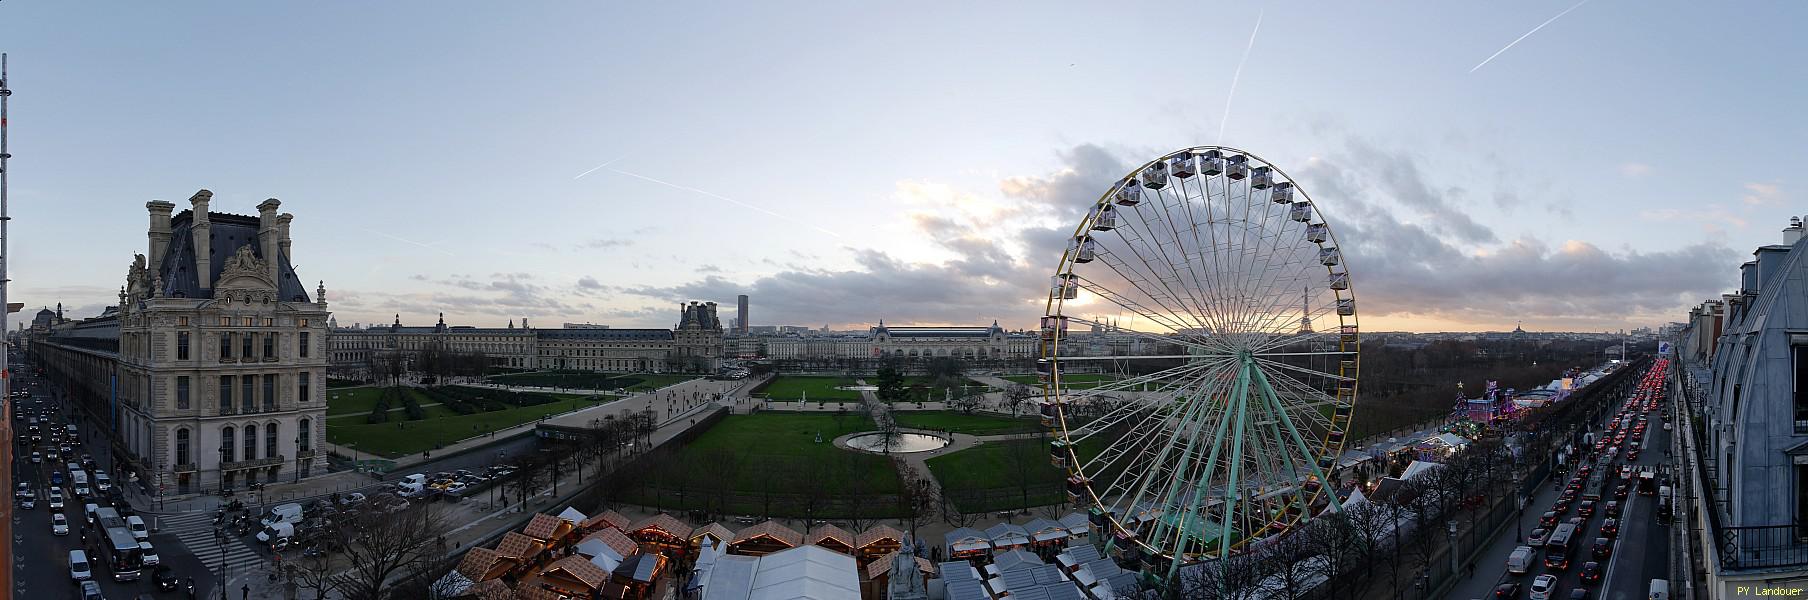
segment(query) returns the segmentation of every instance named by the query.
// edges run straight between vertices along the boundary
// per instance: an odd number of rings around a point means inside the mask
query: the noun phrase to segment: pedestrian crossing
[[[161,534],[170,534],[178,538],[185,550],[205,564],[209,570],[218,573],[222,564],[242,566],[267,560],[251,545],[256,543],[253,537],[241,537],[227,532],[223,546],[216,536],[212,512],[195,512],[157,516]]]

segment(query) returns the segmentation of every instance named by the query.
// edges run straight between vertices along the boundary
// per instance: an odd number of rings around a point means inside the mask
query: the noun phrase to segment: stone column
[[[155,274],[160,273],[161,262],[167,249],[171,236],[171,214],[175,204],[166,201],[154,200],[146,203],[150,220],[148,234],[149,239],[148,256],[148,266],[151,273]]]
[[[260,252],[267,264],[268,272],[266,273],[279,290],[281,289],[280,276],[280,268],[281,260],[278,254],[279,230],[277,210],[281,204],[279,200],[271,198],[264,201],[257,206],[259,213],[259,229],[258,238],[260,245]]]

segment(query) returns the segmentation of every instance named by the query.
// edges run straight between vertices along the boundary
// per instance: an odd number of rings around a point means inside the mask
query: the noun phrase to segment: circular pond
[[[895,453],[906,453],[921,452],[939,449],[948,445],[950,440],[930,435],[914,433],[901,433],[892,438],[889,451]],[[844,441],[850,449],[872,452],[886,452],[885,435],[879,431],[854,435]]]
[[[848,385],[844,386],[838,386],[834,389],[840,390],[853,391],[878,391],[878,387],[874,385]]]

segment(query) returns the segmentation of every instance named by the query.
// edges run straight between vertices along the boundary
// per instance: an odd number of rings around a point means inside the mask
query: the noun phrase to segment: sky
[[[214,191],[213,211],[246,214],[272,196],[294,215],[292,260],[303,281],[324,281],[337,321],[467,324],[594,322],[619,327],[670,327],[682,301],[717,301],[729,323],[736,294],[751,295],[753,325],[1034,324],[1066,240],[1088,206],[1134,166],[1179,148],[1215,143],[1247,149],[1280,166],[1308,192],[1339,235],[1367,330],[1609,330],[1683,320],[1687,307],[1727,290],[1755,246],[1779,242],[1789,215],[1804,212],[1808,40],[1797,34],[1808,4],[1745,2],[1726,20],[1664,2],[1370,3],[916,3],[42,2],[0,1],[0,50],[10,54],[10,300],[91,316],[113,302],[133,254],[146,252],[147,200],[185,201],[199,188]]]

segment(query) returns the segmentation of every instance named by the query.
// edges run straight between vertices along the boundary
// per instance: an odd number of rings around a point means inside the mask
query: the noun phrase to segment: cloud
[[[632,245],[634,241],[630,239],[597,238],[582,242],[577,245],[578,248],[597,249],[601,249],[621,247]]]
[[[593,277],[589,276],[584,276],[577,280],[577,286],[579,289],[590,290],[600,290],[606,287]]]
[[[1721,225],[1733,228],[1746,228],[1750,221],[1739,215],[1735,214],[1716,204],[1711,204],[1700,210],[1688,210],[1671,208],[1651,209],[1641,210],[1637,215],[1642,219],[1651,221],[1696,223],[1708,231],[1719,231]]]
[[[1748,193],[1741,198],[1746,205],[1757,206],[1783,203],[1784,196],[1780,185],[1773,183],[1746,183],[1743,187]]]
[[[1648,175],[1652,170],[1651,166],[1643,163],[1635,162],[1627,162],[1619,165],[1619,170],[1622,175],[1629,178],[1639,178]]]

